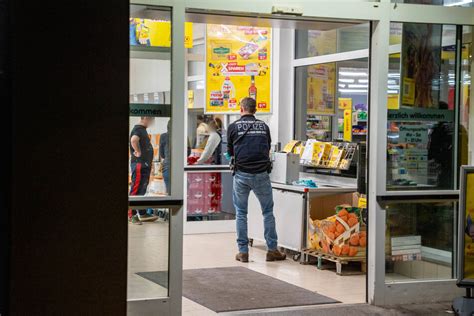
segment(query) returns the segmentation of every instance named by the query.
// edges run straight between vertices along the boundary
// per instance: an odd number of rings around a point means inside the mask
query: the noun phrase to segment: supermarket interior
[[[131,142],[138,126],[144,125],[153,150],[149,182],[137,189],[136,163],[131,143],[129,176],[130,195],[143,195],[149,199],[172,196],[172,147],[185,155],[183,179],[178,181],[183,186],[183,313],[201,315],[235,311],[334,303],[368,303],[369,236],[368,195],[369,165],[376,162],[368,159],[369,137],[370,116],[376,103],[371,101],[371,70],[373,58],[371,50],[372,22],[349,20],[332,21],[291,17],[256,18],[251,16],[210,14],[196,10],[187,13],[184,31],[186,95],[184,113],[180,126],[184,131],[183,138],[175,139],[171,132],[171,119],[176,113],[173,107],[171,28],[172,12],[162,7],[130,5],[130,124]],[[458,188],[458,167],[473,163],[474,125],[471,77],[473,73],[472,26],[391,22],[389,34],[389,52],[384,63],[388,76],[378,87],[386,90],[386,144],[383,177],[386,192],[396,195],[405,192],[418,198],[424,194],[451,192]],[[457,200],[449,196],[443,199],[385,199],[379,202],[384,208],[385,239],[382,246],[383,284],[389,286],[408,282],[453,280],[456,276]],[[233,203],[233,176],[227,154],[227,128],[240,117],[240,100],[246,97],[255,99],[257,107],[256,118],[265,122],[271,130],[272,189],[279,248],[288,255],[284,262],[265,262],[264,225],[259,200],[251,192],[248,204],[248,233],[250,240],[250,263],[236,262],[236,213]],[[173,217],[168,207],[136,207],[140,219],[136,222],[130,209],[128,264],[128,301],[168,296]],[[262,280],[251,285],[258,291],[270,291],[267,299],[254,300],[248,298],[247,274],[249,279]],[[272,296],[268,284],[276,284],[281,291]],[[233,275],[241,270],[242,281]]]

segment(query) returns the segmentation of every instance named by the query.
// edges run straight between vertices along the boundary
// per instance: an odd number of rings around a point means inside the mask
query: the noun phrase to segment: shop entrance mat
[[[183,296],[216,312],[224,312],[284,307],[340,303],[338,301],[305,289],[243,267],[226,267],[221,268],[183,270]],[[137,274],[144,278],[163,286],[167,285],[167,277],[163,278],[166,272],[141,272]]]

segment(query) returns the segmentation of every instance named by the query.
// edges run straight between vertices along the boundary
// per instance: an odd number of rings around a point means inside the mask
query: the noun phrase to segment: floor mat
[[[193,269],[183,271],[183,296],[216,312],[223,312],[270,308],[338,303],[338,301],[305,289],[257,272],[243,267],[227,267],[225,268]],[[162,277],[167,273],[158,271],[159,272],[144,272],[136,273],[140,276],[163,286],[167,285],[167,278]]]

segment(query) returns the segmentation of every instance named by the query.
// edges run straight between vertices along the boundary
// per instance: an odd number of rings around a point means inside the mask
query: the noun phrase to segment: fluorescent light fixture
[[[388,84],[393,84],[393,85],[397,84],[397,81],[395,80],[388,80]]]
[[[388,76],[390,78],[399,78],[400,76],[400,74],[398,73],[389,73]]]
[[[390,94],[397,94],[400,92],[397,90],[388,90],[387,93]]]
[[[399,89],[399,85],[388,85],[388,88],[391,89]]]
[[[340,76],[357,77],[367,77],[368,75],[367,73],[363,72],[356,72],[344,71],[340,71],[339,74]]]
[[[345,79],[340,78],[338,81],[344,83],[354,83],[354,79],[347,79],[343,78]]]
[[[443,5],[445,6],[449,6],[447,7],[454,6],[459,6],[461,5],[473,3],[473,0],[465,0],[464,1],[456,2]]]
[[[337,85],[341,88],[343,88],[347,85],[343,84],[339,84]]]
[[[349,84],[348,87],[351,88],[368,88],[368,85],[360,84]]]
[[[370,81],[367,79],[358,79],[358,83],[364,83],[366,84]]]
[[[364,90],[358,89],[339,89],[339,92],[342,93],[367,93],[368,91],[369,90],[363,89]]]

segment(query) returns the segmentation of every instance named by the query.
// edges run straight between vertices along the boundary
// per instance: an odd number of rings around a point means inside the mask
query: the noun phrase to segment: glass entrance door
[[[129,21],[130,67],[129,105],[130,109],[129,130],[128,167],[129,173],[128,244],[127,301],[128,315],[179,315],[181,311],[182,249],[182,208],[183,148],[179,144],[183,134],[179,120],[182,116],[183,101],[177,91],[182,78],[180,68],[177,62],[180,54],[172,51],[179,49],[175,43],[184,43],[184,30],[181,23],[173,23],[177,15],[173,6],[154,6],[131,4]]]

